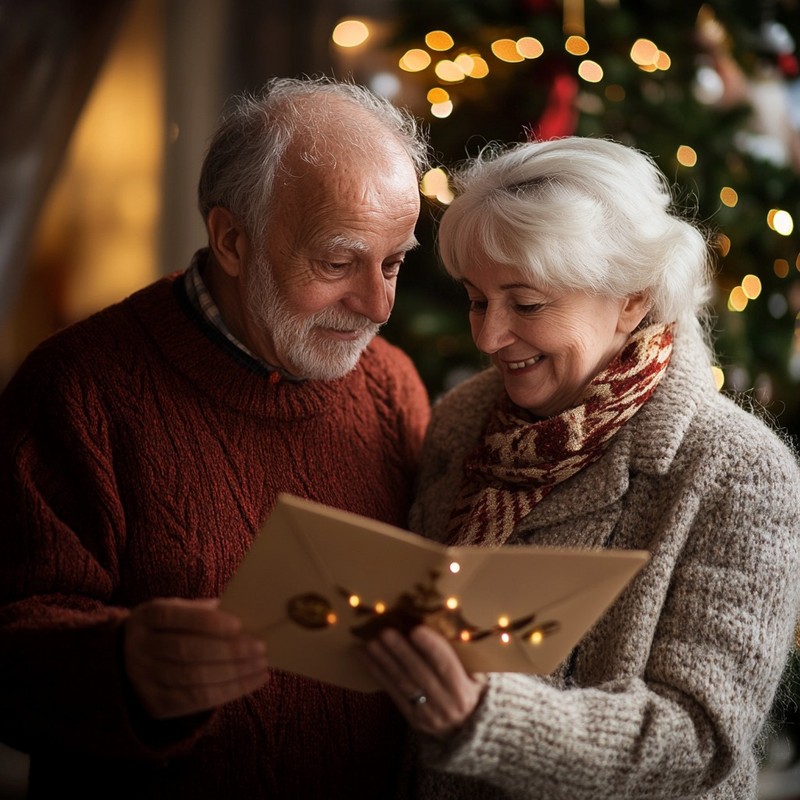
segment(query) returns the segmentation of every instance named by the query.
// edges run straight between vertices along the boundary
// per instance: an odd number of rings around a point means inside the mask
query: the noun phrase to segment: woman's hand
[[[429,626],[421,625],[414,628],[407,637],[395,629],[387,628],[365,646],[365,661],[369,670],[392,698],[411,726],[416,730],[441,738],[455,731],[470,718],[480,701],[486,687],[485,676],[471,675],[466,672],[449,642]]]

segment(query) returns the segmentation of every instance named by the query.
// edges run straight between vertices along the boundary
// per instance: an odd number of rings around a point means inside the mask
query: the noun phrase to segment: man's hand
[[[172,598],[151,600],[134,608],[124,626],[123,647],[125,669],[136,694],[147,712],[154,718],[161,719],[187,715],[208,710],[249,693],[264,684],[267,678],[267,657],[264,642],[241,632],[240,620],[229,613],[218,610],[218,600],[187,600]]]

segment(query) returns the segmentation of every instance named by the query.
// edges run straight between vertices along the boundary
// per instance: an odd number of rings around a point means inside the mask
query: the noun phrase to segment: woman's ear
[[[646,292],[640,292],[635,294],[629,295],[625,298],[618,322],[618,329],[622,332],[629,334],[633,332],[639,325],[652,307],[652,301]]]
[[[215,206],[208,212],[207,223],[209,245],[217,262],[227,275],[231,277],[237,277],[240,273],[245,260],[248,244],[248,238],[244,228],[235,216],[226,208],[219,206]]]

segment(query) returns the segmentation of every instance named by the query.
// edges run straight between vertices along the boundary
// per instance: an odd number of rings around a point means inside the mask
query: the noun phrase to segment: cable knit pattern
[[[31,796],[244,798],[386,797],[396,780],[406,728],[385,695],[350,692],[276,671],[264,689],[206,716],[156,724],[138,717],[126,686],[119,658],[119,629],[129,607],[157,596],[218,597],[280,492],[288,492],[404,527],[418,454],[429,411],[425,391],[409,359],[380,338],[372,342],[355,371],[337,382],[271,383],[262,369],[202,323],[182,295],[182,282],[170,277],[50,339],[30,356],[0,398],[0,513],[6,521],[0,541],[0,736],[10,745],[31,752]]]
[[[653,558],[554,675],[543,678],[512,674],[491,674],[488,692],[468,727],[446,742],[419,741],[427,769],[420,772],[413,796],[432,799],[521,797],[554,800],[729,798],[754,798],[757,770],[754,749],[785,665],[800,601],[800,471],[794,455],[764,423],[715,391],[702,345],[696,335],[678,332],[668,372],[652,397],[617,435],[602,458],[554,489],[517,527],[512,542],[566,547],[647,549]],[[461,463],[477,442],[502,380],[490,369],[456,388],[436,405],[425,447],[418,499],[412,511],[412,528],[432,538],[442,538],[461,483]]]

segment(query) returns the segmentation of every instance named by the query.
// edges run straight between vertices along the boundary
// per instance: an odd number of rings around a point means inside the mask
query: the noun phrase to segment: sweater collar
[[[174,273],[130,297],[130,308],[152,339],[155,346],[172,369],[180,373],[196,392],[216,402],[250,415],[286,421],[317,415],[342,412],[342,403],[360,394],[364,380],[362,364],[343,378],[332,381],[274,381],[274,372],[236,346],[196,310],[188,299],[182,273]],[[361,358],[368,357],[372,344]]]

